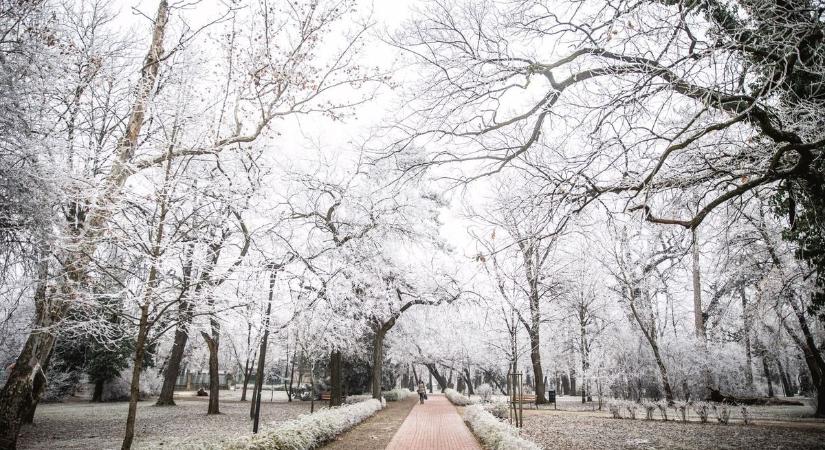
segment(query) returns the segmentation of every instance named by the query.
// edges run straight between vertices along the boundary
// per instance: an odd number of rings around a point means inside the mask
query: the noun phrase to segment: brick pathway
[[[482,450],[475,438],[465,424],[455,408],[443,395],[436,395],[430,394],[423,406],[419,404],[414,407],[388,445],[386,450]]]

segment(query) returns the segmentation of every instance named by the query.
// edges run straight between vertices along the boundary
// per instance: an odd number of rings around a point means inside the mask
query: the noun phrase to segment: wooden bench
[[[331,392],[327,391],[328,392],[322,392],[320,396],[320,401],[327,401],[327,402],[331,400]],[[343,394],[341,398],[342,402],[347,398]]]
[[[518,404],[532,404],[535,408],[536,406],[536,395],[523,395],[519,397],[517,397],[514,399],[511,397],[510,401],[515,403]]]

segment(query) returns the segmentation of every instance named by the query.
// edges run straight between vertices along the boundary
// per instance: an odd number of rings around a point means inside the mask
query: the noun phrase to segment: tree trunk
[[[571,395],[575,396],[577,393],[577,385],[576,387],[577,381],[575,367],[571,367],[570,372],[570,379]]]
[[[383,325],[376,330],[373,341],[373,354],[372,361],[373,365],[372,370],[372,398],[379,399],[381,398],[382,386],[383,351],[383,343],[386,332]]]
[[[743,285],[740,289],[740,296],[742,304],[742,310],[745,352],[746,360],[745,375],[747,384],[751,391],[754,389],[754,381],[752,365],[751,325],[751,319],[748,310],[747,298],[744,287]]]
[[[698,233],[695,228],[693,231],[692,254],[692,280],[694,317],[695,335],[700,342],[706,341],[706,331],[703,313],[701,294],[701,284],[700,257],[698,239]]]
[[[430,385],[432,386],[432,382],[432,378],[434,378],[438,384],[441,392],[445,391],[448,385],[446,378],[438,371],[436,366],[432,363],[425,363],[425,368],[426,366],[431,376]],[[430,391],[432,394],[433,389],[430,387]]]
[[[633,316],[642,330],[644,336],[652,350],[660,375],[661,380],[667,403],[671,406],[674,402],[674,398],[672,389],[669,380],[667,370],[660,353],[655,333],[655,329],[651,330],[648,330],[638,313],[634,301],[640,297],[637,295],[633,294],[634,296],[630,303],[630,308]]]
[[[247,350],[245,363],[243,372],[244,376],[243,379],[242,394],[240,400],[242,402],[246,401],[247,389],[248,383],[251,376],[252,368],[250,368],[250,361],[249,352],[251,349],[251,340],[252,326],[251,321],[248,326]],[[256,356],[256,352],[253,352],[252,359],[254,360]]]
[[[122,450],[129,450],[133,442],[137,403],[139,399],[140,378],[145,352],[145,346],[149,328],[148,317],[151,295],[150,283],[147,287],[147,292],[144,303],[141,307],[141,312],[138,337],[137,338],[130,389],[130,396],[125,433],[122,445]],[[149,280],[153,285],[156,274],[156,264],[150,270]]]
[[[470,395],[474,395],[474,388],[469,368],[465,368],[463,373],[464,373],[465,380],[467,387],[469,396]]]
[[[793,397],[793,391],[791,386],[790,381],[781,361],[781,357],[777,357],[776,361],[781,383],[782,384],[784,396],[789,397]]]
[[[288,402],[292,402],[293,398],[293,392],[294,378],[296,362],[298,356],[297,349],[293,351],[292,362],[289,375],[289,382],[287,392]],[[296,348],[297,344],[296,342]],[[300,372],[299,375],[300,377]]]
[[[536,405],[547,403],[544,390],[544,378],[540,353],[540,344],[538,328],[538,323],[536,323],[535,329],[535,333],[530,333],[531,350],[530,354],[535,384]]]
[[[51,356],[56,336],[35,328],[28,338],[8,377],[5,385],[0,393],[0,448],[14,448],[21,423],[32,423],[37,405],[47,382],[45,375]],[[59,305],[53,305],[47,296],[48,270],[48,253],[42,250],[39,255],[40,261],[38,265],[38,281],[33,298],[35,306],[35,326],[48,326],[59,320],[55,310],[59,310]]]
[[[764,375],[766,379],[768,387],[768,397],[773,399],[774,395],[773,386],[769,366],[767,352],[763,351],[762,356],[762,362]]]
[[[33,415],[32,403],[38,399],[46,383],[40,383],[38,388],[36,379],[41,378],[45,380],[45,366],[48,362],[56,337],[40,326],[53,324],[55,320],[53,305],[46,304],[48,300],[44,299],[36,304],[36,315],[35,324],[39,325],[29,335],[19,356],[9,374],[5,385],[0,393],[0,449],[14,449],[22,420],[27,411],[31,411]]]
[[[160,394],[155,404],[157,406],[174,406],[174,389],[180,372],[180,368],[188,338],[188,319],[181,318],[177,326],[173,344],[164,374],[164,379]],[[179,308],[190,308],[182,303]]]
[[[48,381],[45,375],[47,371],[50,360],[53,353],[53,348],[42,365],[42,370],[37,372],[33,382],[33,389],[32,396],[24,407],[21,413],[21,419],[23,424],[30,424],[34,423],[34,417],[41,395],[45,391]]]
[[[219,377],[218,356],[219,342],[216,335],[214,334],[210,337],[206,332],[200,332],[205,341],[206,341],[209,353],[209,397],[207,415],[220,414],[219,407]]]
[[[101,379],[95,382],[93,394],[91,402],[103,402],[102,398],[105,381]]]
[[[343,403],[342,392],[342,356],[340,351],[333,351],[330,355],[330,362],[329,366],[331,388],[329,406],[339,406]]]
[[[250,367],[250,363],[249,358],[247,358],[246,365],[244,371],[243,385],[242,389],[242,393],[240,401],[246,401],[249,380],[254,369],[254,367]],[[253,354],[253,358],[257,355]]]

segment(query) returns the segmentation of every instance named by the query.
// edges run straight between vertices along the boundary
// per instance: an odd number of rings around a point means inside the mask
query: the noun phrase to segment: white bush
[[[226,444],[216,445],[212,448],[237,449],[297,450],[308,450],[318,448],[371,416],[382,409],[383,404],[374,398],[359,403],[321,410],[313,414],[303,415],[293,420],[278,425],[275,429],[250,438],[246,438]]]
[[[448,388],[444,392],[445,396],[447,397],[450,402],[457,406],[465,406],[473,404],[472,400],[466,396],[453,389]]]
[[[352,395],[347,397],[344,401],[345,404],[354,404],[358,403],[372,399],[372,395],[370,394],[361,394],[357,395]]]
[[[480,396],[482,402],[490,402],[492,398],[493,392],[494,392],[492,386],[486,383],[484,383],[476,387],[475,392],[477,394]]]
[[[382,395],[386,401],[399,401],[403,400],[408,397],[412,392],[405,388],[397,388],[390,391],[386,391],[382,393]]]
[[[121,371],[118,376],[104,383],[102,397],[102,401],[107,402],[128,401],[130,397],[132,370],[131,367]],[[155,395],[159,394],[162,383],[162,379],[157,371],[151,369],[141,372],[139,392],[139,400],[145,400]]]
[[[505,419],[509,417],[509,407],[508,403],[502,402],[489,402],[482,405],[485,410],[489,412],[494,416],[499,419]]]
[[[508,424],[497,419],[480,405],[471,405],[466,410],[464,414],[464,420],[485,447],[492,450],[541,450],[541,447],[534,443],[519,436],[519,431]]]

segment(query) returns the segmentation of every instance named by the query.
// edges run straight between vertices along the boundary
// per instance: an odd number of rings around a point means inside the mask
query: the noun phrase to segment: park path
[[[387,450],[482,450],[471,432],[464,423],[454,406],[442,395],[430,395],[423,405],[417,404],[412,410],[387,446]]]

